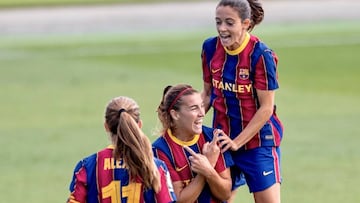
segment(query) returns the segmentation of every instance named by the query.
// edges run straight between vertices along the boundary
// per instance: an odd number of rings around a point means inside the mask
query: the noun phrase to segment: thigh
[[[235,162],[244,174],[246,182],[249,187],[250,192],[257,192],[265,190],[275,184],[281,182],[280,166],[280,147],[260,147],[253,149],[244,151],[236,157]]]
[[[233,191],[240,187],[241,186],[246,184],[245,176],[244,175],[240,168],[235,165],[236,166],[234,166],[230,168],[231,172],[232,184],[232,189]]]
[[[256,203],[279,203],[281,202],[280,193],[280,183],[276,183],[274,184],[268,188],[262,191],[253,193],[254,197]]]

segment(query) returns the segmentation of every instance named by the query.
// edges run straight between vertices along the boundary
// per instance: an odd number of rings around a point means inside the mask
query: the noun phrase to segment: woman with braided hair
[[[70,196],[67,203],[125,203],[123,202],[136,203],[150,202],[157,203],[164,203],[175,202],[175,195],[173,191],[167,167],[163,162],[153,157],[150,141],[141,129],[142,123],[140,117],[140,112],[138,104],[132,99],[124,96],[120,96],[112,99],[108,104],[105,111],[105,120],[104,124],[105,130],[109,135],[111,141],[111,145],[104,149],[94,154],[83,159],[76,165],[70,187]]]

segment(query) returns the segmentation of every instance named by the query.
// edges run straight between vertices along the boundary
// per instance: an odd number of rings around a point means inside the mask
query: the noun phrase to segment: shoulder
[[[202,133],[207,141],[212,140],[213,136],[214,136],[213,133],[215,129],[210,127],[204,126],[202,128]]]
[[[167,169],[167,167],[164,161],[163,161],[158,158],[154,157],[154,160],[155,164],[157,167],[158,168],[162,167],[163,168]]]
[[[95,153],[93,154],[88,156],[83,159],[82,161],[84,165],[88,163],[92,163],[92,162],[96,161],[97,157],[97,153]]]
[[[153,142],[152,146],[154,155],[157,157],[160,155],[157,153],[162,153],[166,155],[166,156],[170,156],[168,155],[171,154],[171,150],[167,141],[165,138],[165,137],[162,136],[158,138]]]
[[[209,38],[205,39],[203,43],[205,44],[209,43],[213,43],[217,41],[218,37],[217,36],[213,36],[211,37],[207,37]]]
[[[270,48],[262,41],[257,37],[253,35],[251,35],[250,43],[252,43],[252,47],[251,58],[252,62],[251,66],[253,66],[254,67],[257,63],[259,61],[260,57],[264,57],[270,59],[276,58],[277,57],[273,50]]]
[[[88,156],[84,158],[77,162],[77,163],[74,170],[77,171],[78,171],[82,168],[86,169],[84,170],[89,170],[94,164],[95,166],[95,164],[97,160],[97,153],[95,153],[93,154]]]
[[[273,51],[265,44],[267,43],[265,43],[256,36],[255,35],[251,35],[250,37],[250,41],[253,45],[254,52],[259,51],[257,52],[263,53],[267,51]]]
[[[164,145],[165,144],[166,144],[165,138],[162,136],[158,137],[152,144],[153,148],[158,148]]]
[[[82,164],[86,166],[94,164],[100,159],[108,157],[112,157],[112,151],[114,150],[108,147],[106,148],[105,148],[84,158],[80,161]]]
[[[218,41],[218,37],[216,36],[212,37],[210,37],[204,40],[203,45],[203,49],[205,48],[216,47],[216,45]]]

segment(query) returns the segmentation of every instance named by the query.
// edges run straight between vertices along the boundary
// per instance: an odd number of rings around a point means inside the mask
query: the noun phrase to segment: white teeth
[[[229,35],[224,35],[220,34],[220,37],[223,38],[229,38],[231,36]]]

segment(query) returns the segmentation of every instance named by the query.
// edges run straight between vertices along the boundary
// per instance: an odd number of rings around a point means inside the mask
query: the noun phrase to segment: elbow
[[[223,199],[220,200],[224,201],[228,201],[231,197],[231,193],[232,194],[231,190],[227,191],[226,193],[224,193],[223,197],[224,195]]]
[[[273,111],[274,111],[272,106],[270,107],[264,107],[262,110],[262,114],[265,118],[266,116],[266,119],[270,119],[270,118],[273,113]]]
[[[231,197],[232,193],[231,189],[231,185],[230,185],[226,187],[226,189],[221,192],[220,193],[217,198],[222,201],[226,201],[225,202],[229,200]]]

